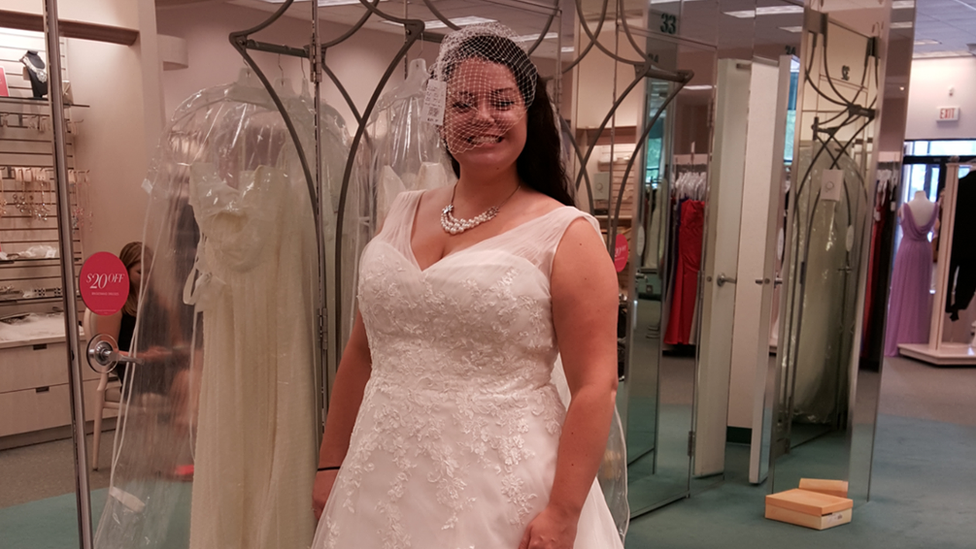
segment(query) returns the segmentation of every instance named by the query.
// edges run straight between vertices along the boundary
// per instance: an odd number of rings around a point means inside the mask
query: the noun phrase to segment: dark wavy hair
[[[478,58],[504,65],[511,70],[524,101],[528,105],[526,114],[527,134],[526,143],[516,162],[517,173],[522,183],[537,191],[553,198],[563,204],[574,206],[574,201],[568,190],[568,178],[562,162],[560,136],[545,81],[538,76],[537,69],[523,49],[507,38],[495,35],[476,35],[462,42],[457,49],[456,60],[444,70],[448,80],[455,67],[468,58]],[[460,163],[448,152],[454,173],[460,178]]]

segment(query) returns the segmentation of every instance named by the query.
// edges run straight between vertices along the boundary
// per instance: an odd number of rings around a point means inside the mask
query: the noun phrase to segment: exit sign
[[[960,111],[960,107],[938,107],[938,116],[937,121],[955,121],[959,120]]]

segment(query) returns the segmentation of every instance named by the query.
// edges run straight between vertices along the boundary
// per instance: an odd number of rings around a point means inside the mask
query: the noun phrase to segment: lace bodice
[[[406,193],[391,209],[388,226],[364,250],[359,288],[359,301],[368,335],[373,362],[373,376],[404,388],[466,391],[472,398],[494,394],[509,395],[512,391],[533,390],[548,384],[557,351],[551,315],[549,273],[556,248],[569,223],[585,214],[572,207],[559,208],[504,233],[448,255],[422,271],[410,248],[410,232],[421,192]],[[431,370],[431,361],[443,367]]]
[[[361,258],[358,297],[371,351],[372,369],[347,454],[320,525],[314,547],[477,547],[516,547],[527,522],[546,505],[555,469],[556,451],[565,409],[550,378],[558,350],[552,320],[549,277],[554,254],[569,224],[582,217],[598,228],[595,219],[571,207],[562,207],[467,248],[452,253],[422,270],[410,247],[410,233],[422,191],[402,193],[392,205],[382,231],[366,247]],[[376,531],[377,539],[362,539],[362,533]],[[610,539],[616,539],[611,520]]]

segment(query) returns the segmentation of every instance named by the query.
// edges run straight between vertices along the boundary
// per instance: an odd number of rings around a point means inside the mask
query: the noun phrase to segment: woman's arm
[[[371,358],[365,329],[361,315],[357,314],[354,326],[337,371],[334,385],[331,391],[329,408],[319,456],[319,468],[331,468],[317,473],[313,494],[313,503],[316,519],[320,516],[326,503],[337,473],[337,469],[330,469],[341,465],[348,450],[351,435],[362,400],[366,383],[369,379],[371,371]]]
[[[617,385],[617,345],[616,330],[618,299],[618,283],[612,263],[602,241],[585,220],[576,220],[567,230],[556,252],[551,275],[552,314],[557,340],[572,399],[566,414],[558,449],[556,470],[549,504],[527,528],[519,549],[553,548],[570,549],[573,545],[580,512],[602,461],[613,414]]]
[[[103,334],[111,336],[117,343],[118,341],[121,328],[122,312],[121,310],[111,315],[103,316],[92,313],[93,327],[94,334],[84,334],[89,340],[97,334]]]

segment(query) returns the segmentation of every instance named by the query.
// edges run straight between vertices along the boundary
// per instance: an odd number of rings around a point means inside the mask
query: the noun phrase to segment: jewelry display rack
[[[58,206],[52,149],[52,120],[47,102],[15,97],[2,97],[0,101],[0,251],[5,252],[0,258],[0,317],[29,312],[49,312],[60,305],[62,292],[59,270],[59,257],[38,257],[39,250],[57,250],[58,238],[56,214]],[[69,181],[73,181],[69,198],[71,203],[74,251],[72,263],[76,273],[80,268],[83,257],[80,228],[85,223],[84,214],[79,206],[79,186],[87,180],[87,174],[75,169],[74,148],[74,135],[69,135],[67,145]]]

